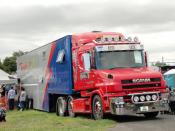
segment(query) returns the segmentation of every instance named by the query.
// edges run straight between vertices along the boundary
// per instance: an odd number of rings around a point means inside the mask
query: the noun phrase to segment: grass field
[[[86,116],[73,118],[65,117],[57,117],[55,113],[50,113],[32,110],[27,110],[29,111],[22,111],[24,112],[17,111],[13,111],[7,112],[7,122],[1,122],[0,125],[0,131],[105,131],[109,128],[114,126],[116,123],[115,121],[106,119],[96,121],[89,118],[91,117]]]

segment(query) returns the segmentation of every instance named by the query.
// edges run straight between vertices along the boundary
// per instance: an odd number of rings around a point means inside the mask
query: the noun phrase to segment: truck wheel
[[[95,97],[94,95],[92,106],[92,114],[94,119],[96,120],[103,119],[103,108],[101,99],[97,94]]]
[[[151,113],[146,113],[143,115],[147,118],[156,118],[159,113],[160,112],[149,112]]]
[[[62,97],[58,97],[56,105],[56,115],[61,116],[65,116],[66,108],[66,102],[64,98]]]
[[[68,115],[71,117],[75,117],[75,113],[73,111],[73,97],[70,96],[68,99]]]

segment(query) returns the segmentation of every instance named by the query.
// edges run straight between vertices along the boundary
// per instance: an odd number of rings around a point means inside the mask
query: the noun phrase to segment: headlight
[[[138,96],[134,96],[133,101],[135,102],[139,102],[139,97]]]
[[[145,101],[145,96],[140,96],[140,100],[141,102]]]
[[[156,101],[158,97],[156,97],[158,96],[154,94],[153,96],[152,94],[152,100],[155,101]]]
[[[149,101],[151,100],[151,96],[150,95],[146,95],[146,100]]]
[[[124,102],[123,97],[116,97],[115,100],[115,104],[123,104]]]

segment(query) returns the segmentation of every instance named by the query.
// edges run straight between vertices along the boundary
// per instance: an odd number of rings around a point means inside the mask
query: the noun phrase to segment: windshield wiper
[[[132,67],[128,67],[131,68],[139,68],[144,66],[130,66]]]
[[[111,70],[116,69],[118,67],[114,67],[112,68],[108,68]]]
[[[118,68],[127,68],[125,67],[113,67],[108,69],[112,70]]]

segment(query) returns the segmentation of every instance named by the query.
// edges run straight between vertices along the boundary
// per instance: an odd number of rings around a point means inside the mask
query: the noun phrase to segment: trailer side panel
[[[71,46],[72,48],[71,41],[71,36],[66,36],[64,37],[59,39],[51,43],[40,48],[34,50],[18,58],[17,63],[18,73],[17,71],[18,76],[21,80],[22,86],[26,89],[28,96],[28,97],[33,99],[33,105],[34,109],[44,110],[45,111],[49,111],[49,94],[56,94],[61,95],[68,94],[72,94],[73,85],[72,82],[72,63]],[[61,62],[59,62],[59,60],[62,56],[63,58]],[[63,52],[64,55],[60,55],[61,53],[59,52]]]

